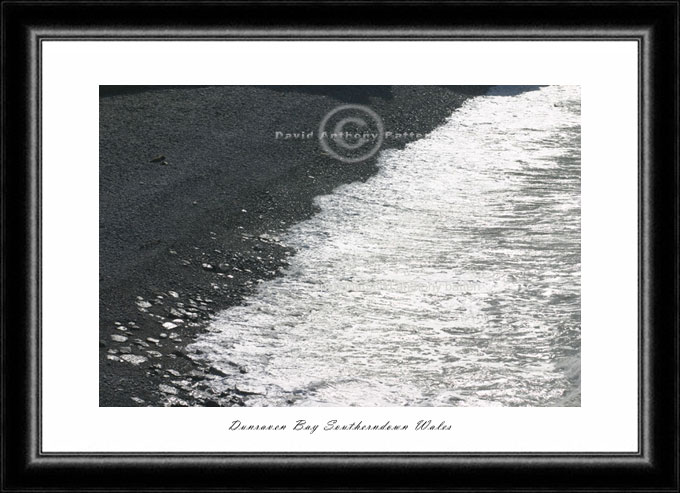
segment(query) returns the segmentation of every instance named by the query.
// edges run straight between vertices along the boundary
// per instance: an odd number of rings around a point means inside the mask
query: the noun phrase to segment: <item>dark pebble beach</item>
[[[204,378],[204,374],[221,375],[225,371],[207,366],[184,349],[205,329],[217,312],[239,304],[262,282],[283,274],[288,258],[296,253],[278,239],[287,227],[314,214],[313,197],[328,193],[341,184],[365,180],[377,172],[376,156],[355,164],[341,163],[322,150],[317,139],[276,139],[276,133],[316,133],[325,114],[342,104],[364,104],[380,115],[387,131],[426,134],[444,122],[467,98],[486,93],[487,86],[180,86],[100,86],[100,206],[99,253],[100,406],[230,406],[243,404],[239,390],[216,393]],[[386,139],[381,148],[402,147],[413,139]],[[233,372],[248,372],[235,361]]]

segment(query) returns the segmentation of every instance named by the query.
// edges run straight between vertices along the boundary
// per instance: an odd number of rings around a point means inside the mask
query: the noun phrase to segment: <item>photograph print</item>
[[[154,407],[304,407],[577,407],[581,405],[581,98],[579,86],[99,86],[99,405],[103,407],[149,406]]]

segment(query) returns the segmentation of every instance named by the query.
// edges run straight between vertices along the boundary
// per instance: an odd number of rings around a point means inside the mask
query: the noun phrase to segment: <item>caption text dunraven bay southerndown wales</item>
[[[312,423],[305,420],[301,419],[287,424],[282,423],[274,424],[269,423],[251,424],[244,423],[239,420],[233,420],[228,428],[229,431],[302,431],[313,435],[317,430],[326,431],[406,431],[410,430],[417,431],[450,431],[453,427],[444,421],[437,422],[430,420],[420,420],[412,424],[405,424],[393,423],[388,420],[381,424],[369,423],[365,423],[361,420],[349,422],[341,422],[335,419],[327,421],[323,426],[318,423]]]

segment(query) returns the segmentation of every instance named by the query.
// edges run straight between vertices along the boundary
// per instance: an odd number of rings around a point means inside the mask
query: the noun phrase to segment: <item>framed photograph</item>
[[[144,2],[3,2],[2,307],[2,491],[55,490],[537,490],[678,491],[678,2]]]

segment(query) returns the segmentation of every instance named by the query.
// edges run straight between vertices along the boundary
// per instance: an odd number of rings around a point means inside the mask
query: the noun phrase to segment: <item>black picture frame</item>
[[[2,1],[3,152],[2,157],[2,491],[55,490],[86,490],[331,489],[372,490],[376,489],[537,490],[678,491],[678,195],[678,2],[581,1],[377,2],[112,2]],[[640,52],[639,258],[640,448],[637,453],[386,454],[312,453],[261,454],[44,453],[40,450],[41,252],[40,44],[47,39],[226,40],[296,39],[429,40],[451,39],[518,40],[638,40]]]

